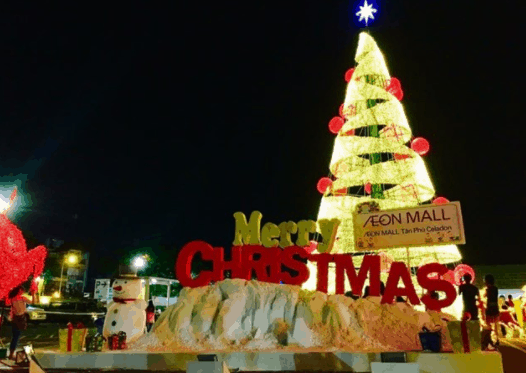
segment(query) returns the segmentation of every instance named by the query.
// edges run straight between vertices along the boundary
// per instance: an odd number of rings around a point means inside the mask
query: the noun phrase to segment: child
[[[513,328],[515,327],[520,328],[519,322],[515,321],[515,320],[511,314],[509,307],[505,304],[503,304],[500,313],[499,318],[501,323],[505,325],[509,328]]]
[[[513,298],[514,297],[510,294],[508,294],[508,299],[505,304],[510,308],[514,309],[515,305]]]

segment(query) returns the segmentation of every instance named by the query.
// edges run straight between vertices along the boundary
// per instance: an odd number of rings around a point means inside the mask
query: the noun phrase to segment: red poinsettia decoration
[[[34,279],[42,273],[47,252],[46,248],[42,245],[28,251],[26,244],[21,231],[4,215],[0,213],[0,259],[0,291],[0,299],[4,299],[8,294],[11,289],[23,283],[32,275]]]

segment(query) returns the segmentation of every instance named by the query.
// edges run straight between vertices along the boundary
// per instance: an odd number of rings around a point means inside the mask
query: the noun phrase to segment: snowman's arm
[[[104,323],[103,328],[106,328],[106,324],[108,317],[107,317],[113,310],[113,308],[116,303],[112,301],[113,302],[108,303],[107,307],[106,308],[106,312],[104,316]]]

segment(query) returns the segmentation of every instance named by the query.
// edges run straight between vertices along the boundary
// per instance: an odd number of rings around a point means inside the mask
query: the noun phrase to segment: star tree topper
[[[364,5],[359,7],[361,9],[355,15],[360,17],[358,21],[360,22],[363,20],[365,20],[366,27],[367,26],[369,19],[369,18],[374,19],[374,15],[373,14],[377,12],[377,11],[378,10],[373,8],[373,4],[369,4],[368,5],[367,0],[364,0]]]

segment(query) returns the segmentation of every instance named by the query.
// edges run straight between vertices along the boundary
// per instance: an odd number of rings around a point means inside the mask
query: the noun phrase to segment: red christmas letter
[[[210,282],[212,275],[212,271],[203,271],[194,279],[192,279],[191,270],[191,266],[194,255],[199,252],[202,254],[203,260],[214,260],[214,249],[207,243],[203,241],[192,241],[184,246],[178,256],[175,267],[176,277],[183,287],[198,287],[208,285]]]
[[[267,272],[267,268],[268,263],[272,260],[276,260],[276,258],[270,258],[271,251],[264,247],[257,245],[244,245],[242,251],[243,265],[246,277],[244,278],[251,281],[252,273],[252,269],[254,269],[258,281],[270,282],[271,279]],[[257,260],[254,260],[254,255],[259,253],[261,257]],[[279,260],[279,256],[277,259]]]
[[[438,309],[450,306],[456,300],[456,289],[451,283],[446,280],[429,278],[428,275],[432,273],[437,273],[441,276],[448,272],[447,266],[437,263],[431,263],[423,266],[417,271],[417,280],[421,287],[427,289],[428,293],[423,296],[421,300],[429,309]],[[433,291],[444,291],[446,295],[446,299],[439,300],[431,298],[430,293]]]
[[[385,292],[380,303],[392,303],[396,296],[407,296],[409,301],[414,305],[420,304],[420,301],[417,295],[413,284],[412,283],[409,271],[404,262],[393,262],[391,266],[386,286]],[[398,288],[398,283],[401,278],[405,288]]]
[[[326,293],[328,292],[328,263],[334,261],[334,255],[324,253],[321,254],[309,255],[309,260],[317,262],[317,291],[320,291]]]
[[[224,270],[231,270],[231,278],[246,278],[245,270],[244,272],[242,266],[241,246],[233,246],[231,252],[231,261],[225,261],[224,256],[224,248],[214,248],[214,255],[213,278],[214,281],[220,281],[224,280]]]
[[[297,246],[292,246],[285,248],[281,254],[281,258],[282,264],[291,269],[300,273],[297,276],[293,277],[287,272],[281,272],[281,278],[284,283],[294,285],[300,285],[304,283],[309,277],[309,270],[306,264],[294,259],[294,255],[298,254],[302,259],[309,257],[309,256],[305,249],[301,247]]]
[[[267,253],[265,257],[268,260],[265,264],[267,273],[269,273],[269,278],[268,276],[267,282],[279,284],[281,280],[282,273],[281,272],[281,261],[282,249],[278,247],[268,248],[262,247]],[[263,261],[263,255],[261,259]]]
[[[362,264],[357,275],[353,264],[352,257],[347,254],[335,254],[336,266],[336,294],[344,294],[344,272],[347,273],[353,294],[360,296],[362,293],[363,286],[367,277],[367,272],[369,272],[370,289],[368,293],[372,296],[380,296],[380,257],[377,255],[368,255],[364,256]]]

